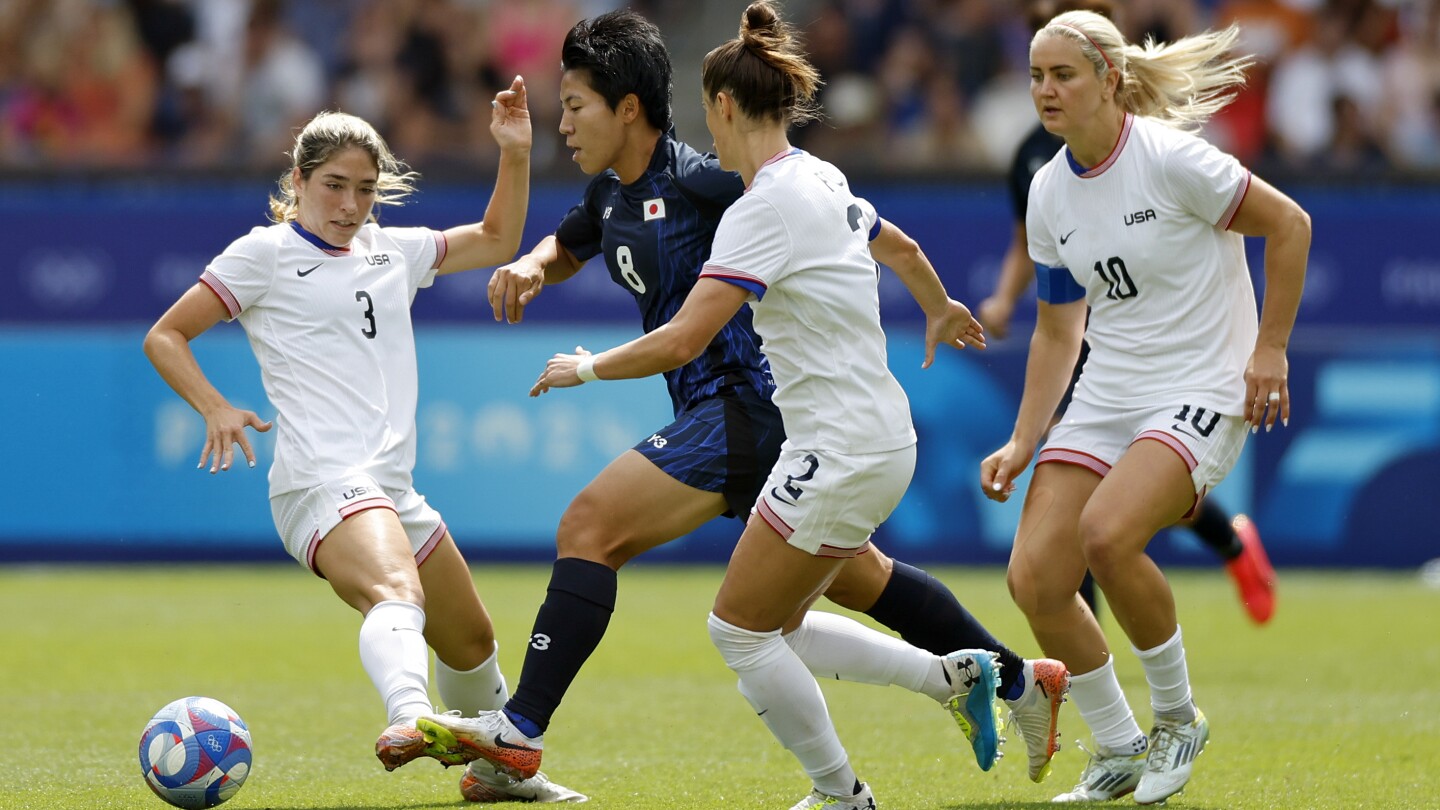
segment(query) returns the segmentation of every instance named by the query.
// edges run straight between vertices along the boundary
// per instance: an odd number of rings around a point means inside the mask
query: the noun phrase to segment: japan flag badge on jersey
[[[648,221],[665,218],[665,201],[661,198],[655,198],[645,201],[643,204],[644,215],[643,216],[644,221]]]

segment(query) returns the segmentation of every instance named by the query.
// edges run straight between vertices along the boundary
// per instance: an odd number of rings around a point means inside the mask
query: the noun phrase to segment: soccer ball
[[[235,795],[249,774],[252,758],[250,733],[246,725],[232,709],[217,700],[193,696],[176,700],[161,708],[146,725],[139,744],[139,764],[147,785],[162,799],[175,806],[189,810],[214,807]]]

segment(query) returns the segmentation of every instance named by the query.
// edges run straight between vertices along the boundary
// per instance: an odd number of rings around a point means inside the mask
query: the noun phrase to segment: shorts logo
[[[783,485],[772,488],[771,496],[789,505],[797,505],[799,498],[804,494],[802,488],[797,486],[797,482],[808,482],[813,478],[818,468],[818,458],[812,454],[807,454],[802,461],[807,465],[806,471],[800,476],[789,475]],[[782,495],[780,490],[783,489],[786,494]]]
[[[371,487],[363,486],[357,486],[343,493],[342,496],[345,500],[351,500],[366,494],[372,491]]]
[[[645,440],[657,449],[663,449],[668,444],[668,440],[664,437],[657,433],[652,435],[649,439]]]
[[[1177,423],[1172,425],[1172,429],[1195,438],[1208,438],[1217,425],[1220,418],[1220,413],[1210,413],[1208,421],[1204,420],[1207,413],[1207,408],[1196,408],[1193,416],[1191,416],[1191,405],[1183,405],[1180,411],[1172,417]],[[1183,428],[1187,419],[1200,435],[1196,436]]]
[[[541,633],[536,633],[531,636],[530,645],[533,649],[541,651],[549,649],[551,643],[551,639],[548,635]]]

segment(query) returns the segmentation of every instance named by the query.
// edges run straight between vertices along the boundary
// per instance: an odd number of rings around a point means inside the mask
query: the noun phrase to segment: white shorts
[[[418,564],[425,560],[446,533],[446,527],[439,513],[428,505],[423,496],[413,489],[397,490],[383,488],[369,475],[357,474],[332,481],[308,490],[296,490],[271,497],[272,518],[289,554],[319,576],[314,564],[315,554],[323,539],[344,519],[372,508],[387,508],[397,514],[406,533]]]
[[[820,450],[783,450],[752,510],[793,546],[818,557],[850,558],[862,550],[877,527],[886,520],[904,495],[914,473],[917,447],[912,446],[884,453],[849,455]]]
[[[1189,468],[1197,504],[1208,490],[1221,482],[1236,463],[1249,434],[1242,417],[1222,415],[1205,408],[1182,404],[1159,406],[1143,409],[1125,409],[1074,400],[1061,422],[1052,428],[1036,463],[1059,462],[1085,467],[1104,477],[1134,442],[1144,439],[1159,441],[1174,451]]]

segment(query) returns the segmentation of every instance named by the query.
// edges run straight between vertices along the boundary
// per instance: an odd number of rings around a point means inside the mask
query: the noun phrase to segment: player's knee
[[[630,529],[615,525],[610,513],[582,496],[573,501],[562,517],[557,533],[557,551],[559,557],[574,557],[599,563],[617,569],[634,556],[636,552],[632,550],[634,535]]]
[[[765,631],[749,630],[727,622],[712,612],[707,619],[707,629],[712,642],[730,668],[738,673],[763,666],[776,656],[783,654],[789,650],[781,639],[779,630]]]
[[[1081,516],[1078,529],[1081,546],[1088,567],[1100,581],[1105,580],[1110,571],[1123,564],[1132,556],[1131,544],[1119,526],[1112,520],[1092,514],[1088,511]]]
[[[1027,617],[1036,618],[1060,612],[1066,609],[1074,599],[1075,587],[1066,587],[1055,571],[1039,570],[1032,566],[1018,566],[1012,562],[1007,571],[1006,584],[1014,603]]]

